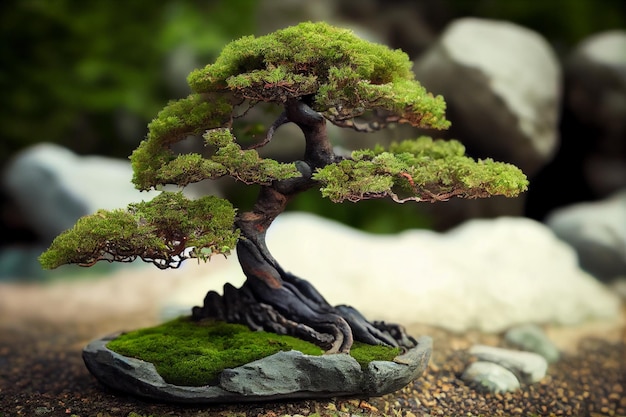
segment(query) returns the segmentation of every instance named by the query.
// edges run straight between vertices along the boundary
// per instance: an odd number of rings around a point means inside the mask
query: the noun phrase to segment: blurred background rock
[[[626,3],[621,0],[552,0],[547,2],[480,0],[403,1],[261,0],[198,1],[172,0],[149,5],[139,2],[76,1],[8,0],[0,5],[2,42],[0,135],[0,278],[41,277],[33,256],[49,243],[52,227],[40,221],[58,211],[67,218],[62,221],[52,220],[60,230],[93,208],[93,196],[120,203],[148,197],[144,194],[121,197],[111,190],[129,181],[95,163],[91,175],[74,173],[76,182],[68,181],[63,168],[74,157],[98,155],[113,166],[124,161],[145,135],[147,124],[168,101],[188,95],[185,77],[193,69],[212,62],[226,43],[246,34],[261,35],[305,20],[322,21],[352,29],[362,37],[406,51],[414,62],[417,76],[432,91],[445,96],[452,125],[450,132],[422,132],[402,126],[367,135],[331,127],[330,133],[337,147],[351,149],[427,134],[461,139],[471,156],[493,158],[518,164],[531,178],[530,191],[518,199],[457,200],[435,205],[404,204],[382,201],[336,204],[323,200],[315,190],[297,197],[288,209],[310,211],[367,231],[389,233],[416,227],[445,231],[473,217],[523,216],[542,221],[553,211],[576,203],[603,201],[626,187]],[[257,192],[227,180],[197,187],[193,192],[218,192],[245,209]],[[289,137],[298,133],[285,127],[263,154],[287,161],[298,154],[302,143]],[[626,258],[626,229],[615,222],[622,218],[617,204],[611,251]],[[73,156],[59,160],[52,151],[39,159],[31,157],[41,143],[57,144]],[[250,113],[258,137],[272,120],[272,110],[262,109]],[[178,147],[181,152],[199,148],[192,140]],[[82,193],[77,184],[92,186],[98,193]],[[92,178],[104,179],[112,186],[106,188]],[[54,188],[60,192],[47,199]],[[585,216],[596,216],[590,209]]]

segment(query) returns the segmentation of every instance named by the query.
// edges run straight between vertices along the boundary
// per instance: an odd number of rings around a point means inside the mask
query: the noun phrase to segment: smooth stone
[[[610,30],[603,32],[597,33],[585,39],[577,48],[576,53],[586,57],[591,61],[601,64],[614,67],[616,72],[623,68],[626,63],[626,30]]]
[[[219,385],[227,391],[247,396],[272,396],[288,394],[294,391],[294,387],[312,392],[332,392],[339,396],[359,391],[360,381],[352,376],[360,373],[360,366],[353,358],[346,354],[341,354],[311,357],[296,351],[286,351],[249,363],[233,369],[224,369],[219,378]]]
[[[363,370],[351,355],[343,354],[316,356],[305,355],[298,351],[281,352],[236,368],[223,370],[215,384],[198,387],[178,386],[165,382],[151,363],[121,355],[108,349],[106,344],[117,336],[113,335],[92,342],[83,349],[83,358],[88,369],[102,384],[114,389],[142,397],[164,402],[187,403],[229,403],[291,399],[326,398],[341,396],[380,396],[396,391],[421,376],[428,364],[432,350],[432,339],[426,335],[417,339],[418,345],[391,361],[373,361]]]
[[[494,393],[499,393],[512,392],[520,389],[520,384],[516,376],[509,370],[495,363],[482,361],[477,361],[470,364],[465,370],[461,377],[461,379],[473,387],[479,390]]]
[[[572,141],[572,147],[576,146],[575,155],[579,155],[584,159],[577,162],[584,175],[587,184],[596,197],[605,197],[626,187],[626,156],[624,149],[626,126],[626,30],[621,29],[596,33],[586,38],[577,46],[564,63],[565,79],[564,122],[576,123],[577,132],[562,139]]]
[[[585,203],[580,203],[555,210],[546,218],[545,222],[559,238],[571,245],[576,251],[580,261],[581,267],[601,280],[608,281],[618,278],[626,278],[626,189],[600,201]]]
[[[550,364],[558,361],[560,357],[560,352],[554,343],[550,340],[539,326],[532,324],[525,324],[509,329],[504,336],[505,341],[514,346],[522,350],[539,354],[546,359]]]
[[[519,351],[506,349],[483,345],[474,345],[469,351],[470,354],[476,357],[481,361],[496,363],[512,372],[520,382],[528,384],[536,383],[545,377],[548,367],[548,363],[546,359],[538,354],[530,352]]]

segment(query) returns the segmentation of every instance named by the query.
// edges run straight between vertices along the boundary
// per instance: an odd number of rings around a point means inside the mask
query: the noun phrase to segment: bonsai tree
[[[322,196],[337,202],[389,197],[397,202],[417,201],[436,202],[456,197],[476,198],[494,195],[515,196],[527,188],[526,176],[513,165],[486,160],[475,161],[464,155],[464,148],[458,141],[442,141],[424,137],[392,144],[387,150],[380,147],[352,152],[351,157],[336,156],[327,134],[327,123],[361,132],[373,132],[396,122],[423,128],[447,129],[444,98],[430,94],[414,79],[407,54],[357,38],[352,32],[320,23],[305,23],[261,37],[246,36],[227,45],[215,63],[190,73],[188,80],[192,93],[186,98],[169,103],[149,125],[149,132],[131,157],[136,187],[144,191],[172,183],[181,187],[198,181],[229,176],[244,183],[261,185],[254,207],[237,212],[229,201],[210,195],[192,201],[179,192],[163,192],[153,200],[129,205],[126,209],[103,211],[81,218],[73,228],[58,236],[39,260],[46,269],[66,264],[92,265],[100,260],[126,262],[139,258],[162,269],[178,267],[187,258],[207,259],[216,254],[228,255],[234,247],[247,280],[240,289],[227,284],[222,295],[209,291],[202,306],[191,311],[194,319],[212,318],[278,333],[293,335],[318,344],[329,352],[348,352],[354,339],[370,344],[411,347],[414,342],[399,326],[367,321],[357,310],[347,306],[331,306],[310,283],[284,270],[271,254],[265,242],[266,231],[295,195],[311,188],[319,188]],[[276,130],[289,122],[298,127],[305,141],[305,149],[301,159],[286,164],[260,157],[255,149],[270,143]],[[245,150],[235,135],[234,124],[244,119],[248,110],[259,103],[271,103],[282,111],[260,140]],[[173,153],[172,146],[183,139],[202,135],[210,155]],[[323,242],[319,242],[321,251],[317,255],[323,263]],[[293,236],[295,244],[307,236]]]

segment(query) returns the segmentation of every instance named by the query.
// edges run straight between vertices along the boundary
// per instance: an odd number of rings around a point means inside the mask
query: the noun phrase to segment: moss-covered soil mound
[[[282,351],[296,350],[308,355],[322,355],[323,351],[318,346],[294,337],[265,332],[256,332],[249,330],[246,326],[215,321],[193,321],[187,316],[154,327],[142,329],[123,334],[107,344],[108,348],[122,355],[139,359],[152,363],[165,381],[171,384],[185,386],[202,386],[214,382],[223,369],[237,367]],[[392,360],[400,353],[400,349],[383,346],[374,346],[355,342],[350,353],[363,367],[373,360]]]

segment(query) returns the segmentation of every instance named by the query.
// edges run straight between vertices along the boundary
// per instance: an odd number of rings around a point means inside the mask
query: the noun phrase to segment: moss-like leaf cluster
[[[327,166],[317,171],[313,177],[322,184],[321,194],[335,202],[347,201],[358,201],[363,199],[389,197],[399,202],[410,201],[437,201],[446,200],[454,196],[468,198],[486,197],[492,195],[516,196],[527,189],[528,181],[525,175],[516,167],[510,164],[495,162],[490,159],[476,161],[466,156],[464,146],[457,141],[432,140],[429,136],[392,144],[387,152],[381,146],[374,149],[353,152],[352,159],[347,159]]]
[[[47,251],[38,258],[45,269],[52,269],[64,264],[78,264],[84,266],[89,266],[100,260],[129,262],[138,257],[145,261],[152,262],[161,268],[177,267],[183,259],[190,258],[208,259],[213,254],[229,254],[236,244],[240,232],[233,229],[235,210],[228,201],[214,196],[203,197],[197,200],[188,200],[180,193],[163,192],[151,201],[128,205],[127,210],[99,211],[92,215],[80,218],[74,227],[58,236]]]
[[[303,23],[261,37],[247,36],[233,42],[226,46],[215,63],[191,73],[188,80],[193,91],[200,93],[227,91],[239,97],[257,101],[267,101],[283,103],[290,99],[308,96],[313,96],[313,108],[333,122],[340,122],[364,114],[367,110],[380,109],[391,113],[390,120],[409,123],[419,126],[443,129],[449,125],[444,116],[445,104],[442,98],[431,95],[414,79],[409,58],[404,52],[360,39],[349,30],[336,28],[324,23]]]
[[[292,178],[301,176],[301,174],[297,169],[295,163],[280,163],[271,159],[264,159],[259,156],[256,150],[251,149],[247,150],[242,150],[240,146],[234,141],[234,137],[228,129],[216,129],[208,131],[204,136],[206,143],[218,148],[215,154],[211,157],[211,161],[217,164],[229,175],[247,184],[270,184],[272,181]]]
[[[265,332],[253,332],[243,325],[220,322],[195,322],[187,318],[181,318],[157,326],[126,333],[108,343],[107,347],[120,354],[153,363],[158,372],[166,382],[177,385],[188,386],[202,386],[214,382],[222,370],[243,365],[281,351],[297,350],[307,355],[322,355],[322,350],[314,344],[289,336]],[[364,367],[373,360],[391,360],[400,353],[399,349],[382,346],[370,346],[356,342],[350,354]]]
[[[160,170],[177,158],[168,146],[192,135],[200,135],[208,129],[219,128],[229,123],[233,107],[226,96],[220,95],[208,95],[193,94],[188,97],[177,101],[170,102],[148,126],[148,136],[132,154],[131,161],[134,173],[133,181],[138,189],[145,190],[164,184],[177,183],[172,181],[183,180],[186,184],[204,179],[199,173],[206,171],[206,167],[194,168],[187,178],[183,176],[173,178],[169,175],[163,175]]]
[[[273,181],[301,176],[294,163],[280,163],[274,160],[261,158],[255,149],[244,150],[235,142],[235,138],[230,130],[226,128],[208,129],[204,135],[205,143],[218,149],[208,159],[197,153],[184,154],[171,158],[166,158],[158,163],[160,167],[143,166],[135,168],[135,181],[141,176],[142,181],[146,181],[141,188],[148,188],[161,184],[175,184],[179,186],[183,186],[206,179],[216,179],[226,175],[229,175],[247,184],[269,184]],[[133,154],[133,162],[137,163],[139,156],[144,157],[141,146],[150,146],[149,142],[143,142],[139,149]],[[155,160],[154,155],[150,165],[154,165]]]

